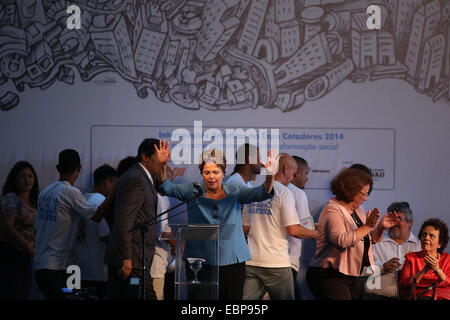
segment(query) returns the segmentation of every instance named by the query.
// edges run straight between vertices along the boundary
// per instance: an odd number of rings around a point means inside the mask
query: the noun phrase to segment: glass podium
[[[176,240],[175,273],[175,300],[219,300],[219,245],[221,241],[229,239],[230,230],[235,226],[231,225],[179,224],[170,224],[165,226],[160,236],[160,240]]]

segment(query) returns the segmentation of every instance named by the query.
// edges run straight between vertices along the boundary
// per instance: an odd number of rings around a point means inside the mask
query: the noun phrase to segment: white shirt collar
[[[152,183],[153,185],[154,183],[151,175],[144,165],[142,165],[139,161],[138,165],[139,164],[146,174]]]
[[[419,241],[417,237],[411,232],[408,238],[404,243],[409,242],[418,243]],[[398,243],[393,240],[389,235],[389,233],[390,232],[386,231],[384,236],[382,240],[382,242],[392,242],[398,244]]]

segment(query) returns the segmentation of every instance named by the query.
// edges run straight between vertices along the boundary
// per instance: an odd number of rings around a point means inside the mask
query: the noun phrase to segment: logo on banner
[[[372,178],[375,180],[383,179],[385,176],[385,169],[372,169]]]
[[[171,159],[174,164],[199,164],[201,160],[202,151],[213,149],[225,150],[226,159],[228,164],[234,164],[235,156],[235,147],[242,145],[247,141],[252,145],[258,147],[262,162],[265,161],[268,151],[279,153],[279,129],[271,128],[269,133],[267,129],[246,128],[246,130],[239,128],[226,128],[223,130],[216,128],[209,128],[203,132],[203,125],[202,121],[194,121],[194,128],[193,133],[184,128],[178,128],[173,131],[170,136],[171,143],[176,143],[173,147],[171,155]],[[236,163],[244,165],[246,160],[243,153],[239,153]],[[257,163],[257,159],[255,156],[252,163]],[[260,174],[264,175],[263,170]]]

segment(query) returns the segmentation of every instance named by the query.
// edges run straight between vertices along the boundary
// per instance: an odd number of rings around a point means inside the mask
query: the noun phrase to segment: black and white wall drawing
[[[346,81],[357,83],[397,77],[410,83],[412,89],[430,97],[434,102],[440,99],[450,99],[449,79],[450,69],[450,2],[446,0],[169,0],[2,0],[0,4],[0,86],[11,81],[17,91],[0,91],[0,109],[7,112],[20,104],[20,95],[25,90],[46,90],[58,81],[73,85],[77,74],[82,81],[89,82],[102,73],[113,72],[134,85],[138,98],[145,98],[152,94],[162,101],[175,104],[184,109],[198,110],[203,108],[217,111],[266,108],[278,108],[285,112],[297,109],[306,103],[319,99]],[[367,7],[374,4],[381,9],[381,29],[369,29]],[[81,29],[69,29],[67,7],[74,4],[81,9]]]

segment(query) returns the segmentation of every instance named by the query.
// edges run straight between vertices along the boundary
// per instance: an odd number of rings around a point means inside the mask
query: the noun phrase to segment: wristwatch
[[[433,272],[438,273],[442,271],[440,268],[439,268],[437,269]]]

